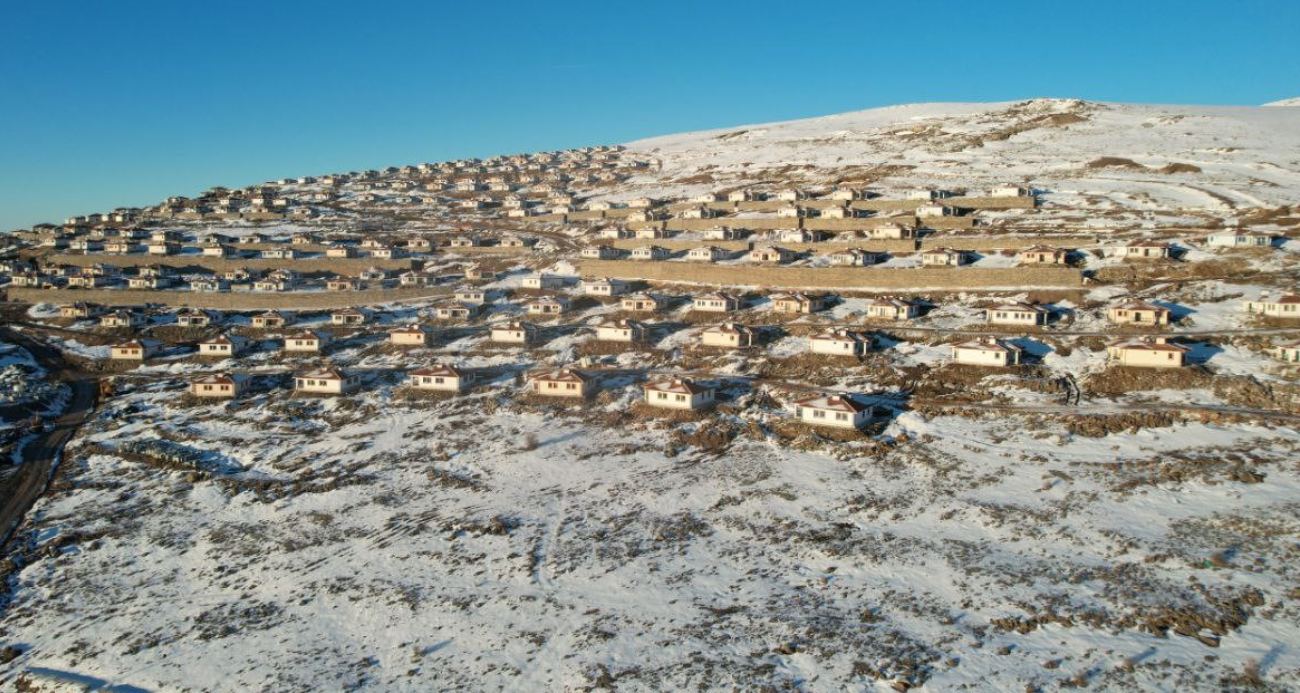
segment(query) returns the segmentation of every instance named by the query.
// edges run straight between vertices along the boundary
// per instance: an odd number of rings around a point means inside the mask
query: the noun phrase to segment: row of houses
[[[680,411],[701,411],[711,408],[718,400],[718,386],[683,376],[653,376],[642,385],[642,401],[649,407]],[[793,405],[799,419],[811,425],[841,429],[859,429],[874,416],[874,407],[858,400],[856,396],[843,394],[814,394],[794,400]],[[592,397],[599,390],[599,378],[591,372],[566,367],[530,373],[526,379],[527,391],[538,396],[582,400]],[[440,393],[462,393],[474,387],[478,379],[476,371],[442,363],[409,371],[406,375],[406,385],[413,390]],[[362,388],[363,378],[359,373],[333,366],[327,366],[293,374],[294,392],[315,395],[348,395]],[[246,390],[248,377],[215,372],[190,380],[189,391],[194,397],[229,399],[239,397]]]
[[[783,264],[795,261],[802,256],[801,252],[775,245],[760,245],[745,251],[735,251],[708,245],[688,249],[682,256],[688,261],[715,262],[734,259],[742,255],[750,262],[769,264]],[[677,253],[661,246],[651,245],[637,247],[627,251],[605,244],[593,244],[580,251],[582,259],[614,260],[626,257],[635,260],[658,261],[672,259]],[[979,258],[973,251],[941,247],[926,250],[918,253],[923,267],[957,267],[971,264]],[[890,253],[849,247],[824,255],[832,266],[868,266],[888,261]],[[1016,252],[1020,265],[1067,265],[1071,251],[1047,246],[1035,246]]]

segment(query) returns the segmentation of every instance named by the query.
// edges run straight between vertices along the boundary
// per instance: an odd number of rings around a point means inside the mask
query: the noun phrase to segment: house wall
[[[682,410],[692,410],[702,408],[713,403],[712,393],[708,391],[687,395],[674,393],[646,390],[644,399],[647,404],[659,408]]]
[[[1152,351],[1140,349],[1132,349],[1112,348],[1108,350],[1112,360],[1122,365],[1136,367],[1161,368],[1172,368],[1183,367],[1186,355],[1170,351]]]
[[[811,353],[833,355],[845,355],[852,356],[865,351],[867,345],[843,341],[823,340],[811,339],[809,343]]]
[[[239,387],[226,384],[209,384],[193,383],[191,386],[191,394],[198,397],[206,397],[227,398],[239,396]]]
[[[988,350],[965,348],[953,348],[952,353],[952,359],[956,363],[985,366],[1006,366],[1011,365],[1011,354],[992,350]]]
[[[460,391],[465,388],[466,384],[463,378],[443,376],[412,376],[410,379],[412,387],[422,390],[441,391]],[[436,382],[439,380],[443,382]]]
[[[799,414],[801,421],[810,425],[846,429],[853,429],[858,428],[866,422],[870,413],[868,410],[854,414],[845,412],[846,418],[840,419],[836,417],[837,412],[826,411],[805,407],[799,407]],[[816,415],[821,411],[822,417]]]
[[[390,333],[390,343],[396,345],[402,345],[423,346],[428,344],[428,337],[427,333]]]
[[[741,346],[748,345],[743,340],[743,336],[734,334],[710,332],[704,332],[701,336],[701,342],[703,346],[734,348]]]

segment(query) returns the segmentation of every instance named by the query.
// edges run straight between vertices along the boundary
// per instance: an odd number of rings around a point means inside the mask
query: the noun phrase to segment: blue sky
[[[632,140],[648,136],[926,101],[990,101],[1049,96],[1150,103],[1253,104],[1300,95],[1300,62],[1294,39],[1300,4],[1292,0],[1217,2],[868,2],[627,3],[255,2],[194,3],[163,0],[87,1],[0,3],[0,230],[198,192],[212,185],[243,185],[286,176]]]

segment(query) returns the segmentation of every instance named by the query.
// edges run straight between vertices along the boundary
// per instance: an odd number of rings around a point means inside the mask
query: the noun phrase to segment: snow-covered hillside
[[[1141,194],[1166,207],[1230,211],[1234,208],[1291,204],[1300,185],[1300,111],[1288,108],[1131,105],[1040,98],[1029,102],[918,104],[874,109],[816,118],[659,137],[630,143],[628,148],[663,160],[662,180],[687,192],[755,184],[765,178],[780,180],[820,180],[837,172],[847,181],[865,180],[881,190],[919,186],[987,187],[1006,182],[1027,182],[1048,192],[1044,199],[1053,202],[1052,191],[1067,191],[1076,196],[1113,197],[1122,204]]]

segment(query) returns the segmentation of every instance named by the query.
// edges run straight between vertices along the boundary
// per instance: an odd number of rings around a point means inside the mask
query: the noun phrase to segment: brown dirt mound
[[[1087,163],[1085,167],[1091,169],[1114,167],[1146,170],[1146,167],[1130,159],[1118,157],[1101,157]]]
[[[1160,172],[1165,174],[1186,173],[1202,173],[1202,168],[1191,164],[1172,162],[1159,169]]]

